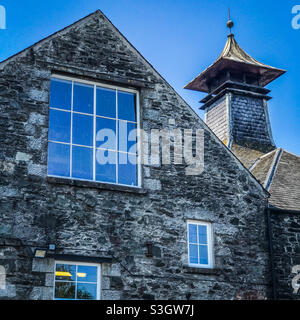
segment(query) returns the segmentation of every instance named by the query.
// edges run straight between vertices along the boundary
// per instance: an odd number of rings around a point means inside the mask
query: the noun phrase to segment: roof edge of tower
[[[213,64],[212,64],[201,73],[184,87],[184,89],[199,91],[208,93],[209,91],[208,82],[215,77],[221,72],[226,69],[238,70],[239,72],[243,72],[257,74],[260,78],[260,83],[262,87],[264,87],[285,73],[286,73],[286,70],[278,68],[273,67],[262,63],[253,58],[248,54],[240,47],[235,39],[233,34],[229,34],[225,45],[223,50],[219,56]]]

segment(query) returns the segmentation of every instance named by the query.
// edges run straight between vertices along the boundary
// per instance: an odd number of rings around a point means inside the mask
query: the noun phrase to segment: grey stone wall
[[[275,211],[271,211],[272,233],[274,256],[274,262],[276,282],[277,299],[300,300],[300,289],[295,293],[292,285],[292,281],[295,277],[295,282],[300,287],[300,276],[299,278],[300,270],[300,215],[296,213],[292,213]],[[297,273],[292,272],[294,266],[299,266]]]
[[[2,298],[17,299],[52,299],[54,262],[50,259],[36,261],[32,257],[34,248],[56,243],[56,253],[92,256],[110,255],[114,257],[114,263],[102,266],[102,299],[186,299],[188,293],[192,299],[227,299],[268,298],[270,289],[269,268],[264,208],[267,200],[263,189],[212,133],[191,109],[118,32],[101,13],[97,12],[84,20],[60,32],[0,65],[0,262],[6,269],[11,289],[3,294]],[[113,83],[139,85],[142,125],[146,129],[168,128],[170,119],[174,119],[178,128],[205,129],[205,170],[200,176],[185,176],[185,165],[159,165],[143,167],[143,179],[144,193],[138,193],[101,188],[96,184],[79,184],[47,179],[47,142],[50,76],[52,72],[63,72],[97,81],[109,81]],[[207,220],[213,222],[215,269],[209,273],[187,267],[187,219]],[[146,258],[146,241],[152,241],[154,248],[154,258]]]

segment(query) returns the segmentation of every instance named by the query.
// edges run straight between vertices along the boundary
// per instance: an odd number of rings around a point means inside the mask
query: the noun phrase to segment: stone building
[[[247,83],[231,78],[223,81],[218,68],[211,78],[222,82],[203,88],[210,93],[204,102],[210,111],[207,117],[208,127],[192,109],[99,10],[94,13],[35,44],[0,64],[0,213],[0,299],[258,299],[268,299],[279,292],[282,297],[294,297],[289,271],[299,250],[297,243],[299,239],[297,214],[279,210],[286,209],[286,203],[296,203],[299,190],[294,182],[289,185],[296,202],[287,196],[281,200],[282,184],[290,163],[300,163],[287,152],[277,151],[272,139],[266,104],[268,90],[263,87],[284,71],[252,63],[245,77]],[[137,128],[145,131],[166,129],[199,130],[204,134],[203,172],[197,175],[187,174],[188,162],[164,164],[162,159],[140,163],[123,160],[142,158],[147,143],[131,133]],[[238,121],[239,114],[247,122],[247,109],[261,130],[259,148],[254,133],[244,145],[245,131],[244,120]],[[240,49],[231,35],[224,53],[228,57]],[[103,139],[102,129],[114,134],[115,139]],[[172,160],[178,150],[174,142],[171,147]],[[228,62],[225,77],[231,77],[230,69],[232,64]],[[252,76],[262,71],[264,82]],[[230,104],[233,111],[230,119],[234,119],[235,125],[228,118]],[[248,61],[238,62],[239,66],[248,65]],[[222,57],[220,65],[228,58]],[[257,112],[261,118],[256,122]]]
[[[189,89],[209,93],[201,102],[203,103],[201,109],[205,110],[205,119],[207,124],[217,136],[236,156],[270,194],[266,212],[268,224],[271,262],[271,269],[273,288],[273,298],[292,299],[299,298],[292,289],[292,281],[298,271],[293,272],[300,263],[300,157],[277,147],[273,139],[267,103],[272,98],[267,95],[270,91],[265,86],[286,72],[283,70],[274,68],[259,62],[243,51],[236,41],[233,35],[230,31],[225,47],[218,59],[209,67],[185,87]],[[228,21],[229,28],[233,26],[233,21]]]

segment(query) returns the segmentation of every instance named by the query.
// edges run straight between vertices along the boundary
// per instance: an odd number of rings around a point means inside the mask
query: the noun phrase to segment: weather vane
[[[231,17],[230,8],[228,9],[229,15],[229,21],[227,22],[227,26],[230,30],[230,36],[232,34],[231,29],[233,28],[234,24],[232,20],[231,21]]]

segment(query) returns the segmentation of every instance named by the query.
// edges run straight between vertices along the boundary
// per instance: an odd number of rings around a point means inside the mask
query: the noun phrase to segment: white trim
[[[53,178],[58,178],[62,180],[69,180],[67,181],[73,180],[85,182],[89,182],[101,184],[106,184],[110,185],[115,186],[127,187],[137,189],[141,189],[141,187],[139,186],[128,185],[119,183],[119,184],[114,183],[110,182],[100,181],[94,181],[86,179],[76,178],[72,178],[63,176],[49,175],[48,176],[48,177]]]
[[[98,87],[94,86],[94,114],[93,123],[94,127],[93,134],[94,138],[93,136],[93,181],[96,181],[96,145],[96,141],[97,127],[96,129],[97,123],[96,113],[97,105],[97,88]]]
[[[273,150],[268,153],[263,155],[255,160],[255,161],[249,169],[250,172],[254,170],[254,169],[260,162],[262,160],[266,157],[270,156],[270,155],[278,150],[279,149],[275,149]]]
[[[99,81],[92,81],[81,79],[77,79],[76,77],[72,77],[64,76],[53,73],[51,76],[52,79],[56,79],[55,78],[62,80],[73,81],[79,83],[91,85],[95,85],[101,87],[114,90],[117,88],[121,89],[120,91],[128,92],[132,93],[136,93],[137,91],[137,90],[126,88],[121,87],[123,86],[115,85],[110,85],[103,83]]]
[[[119,171],[118,165],[119,161],[119,155],[118,151],[119,147],[119,135],[118,137],[119,129],[119,122],[118,115],[119,117],[118,106],[118,95],[119,91],[117,88],[115,92],[116,94],[116,184],[120,183],[119,182],[119,175],[118,177]]]
[[[137,140],[137,150],[136,150],[138,162],[138,173],[137,171],[138,177],[138,186],[141,187],[142,185],[142,163],[141,159],[142,155],[142,144],[141,137],[139,133],[141,128],[140,109],[140,96],[138,91],[136,94],[136,108],[137,132],[136,136]]]
[[[213,230],[212,223],[203,221],[195,220],[188,220],[187,223],[187,236],[188,256],[188,265],[192,267],[201,268],[208,268],[212,269],[214,266],[213,245]],[[199,224],[201,226],[206,226],[207,228],[207,237],[208,257],[208,264],[203,264],[197,263],[199,264],[190,263],[190,251],[189,246],[190,248],[189,235],[189,226],[190,224],[197,225],[198,228]],[[198,231],[197,229],[197,246],[199,246]],[[199,251],[198,254],[199,256]]]
[[[107,148],[97,147],[94,149],[98,150],[102,150],[112,152],[117,152],[116,150]],[[47,141],[49,142],[59,144],[66,145],[70,146],[70,143],[56,141],[50,140]],[[72,146],[80,147],[85,148],[93,149],[93,146],[88,146],[76,144],[72,144]],[[136,155],[137,157],[137,153],[128,152],[122,151],[118,151],[119,153],[131,155]]]
[[[73,161],[72,156],[73,158],[73,112],[74,94],[74,81],[72,81],[71,101],[71,126],[70,131],[71,129],[70,138],[70,178],[72,177]]]
[[[282,148],[278,148],[277,150],[276,148],[276,152],[271,165],[263,185],[268,192],[270,190],[272,182],[273,182],[273,178],[276,172],[281,158],[283,153],[283,149]]]
[[[56,268],[57,264],[61,264],[70,265],[76,266],[76,274],[77,272],[77,267],[80,266],[90,266],[97,267],[97,294],[96,300],[100,300],[101,298],[101,280],[102,282],[101,275],[101,270],[102,272],[101,264],[93,263],[89,263],[70,261],[63,261],[57,260],[56,262],[55,260],[54,271],[54,277],[53,296],[53,300],[55,300],[55,286],[56,282],[60,282],[75,283],[75,294],[76,296],[77,288],[77,283],[80,282],[90,284],[96,284],[95,282],[86,282],[78,281],[76,276],[76,281],[64,281],[62,280],[56,281]],[[82,299],[68,299],[71,300],[75,300],[79,301]]]
[[[84,116],[89,116],[93,117],[94,115],[95,114],[90,114],[81,112],[68,110],[52,107],[49,108],[52,110],[53,110],[65,112],[71,112],[75,114],[86,115]],[[114,120],[114,121],[118,120],[124,122],[135,124],[137,124],[137,122],[131,121],[130,120],[118,119],[104,116],[100,116],[96,114],[96,118],[101,118],[110,120]],[[97,88],[97,86],[94,87]]]

